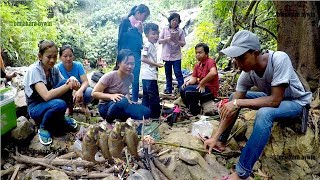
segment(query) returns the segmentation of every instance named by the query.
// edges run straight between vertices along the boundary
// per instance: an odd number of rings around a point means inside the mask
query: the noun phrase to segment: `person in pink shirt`
[[[183,76],[181,70],[181,47],[182,47],[186,44],[185,39],[185,35],[183,30],[179,28],[179,25],[181,21],[180,16],[180,15],[176,13],[172,13],[169,17],[168,19],[169,23],[169,27],[164,28],[160,33],[159,38],[159,43],[162,44],[162,53],[161,57],[162,59],[165,63],[166,85],[166,89],[164,91],[165,94],[171,94],[173,89],[172,84],[172,66],[174,71],[176,78],[178,82],[178,89],[183,85],[184,81]]]

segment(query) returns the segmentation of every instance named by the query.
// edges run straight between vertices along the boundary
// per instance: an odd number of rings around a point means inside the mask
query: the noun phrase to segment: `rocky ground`
[[[231,133],[228,145],[229,151],[222,153],[207,154],[203,147],[202,141],[197,137],[198,133],[205,135],[213,133],[219,125],[219,117],[216,112],[216,105],[213,101],[205,104],[203,108],[203,115],[189,116],[184,107],[179,118],[171,127],[165,117],[159,121],[145,122],[143,128],[143,135],[137,148],[140,158],[134,158],[129,146],[119,150],[121,158],[108,159],[103,155],[104,151],[100,148],[93,161],[86,160],[82,147],[84,138],[89,135],[91,125],[97,125],[103,129],[108,129],[105,123],[98,114],[96,105],[90,106],[91,118],[87,118],[84,114],[76,110],[73,116],[79,123],[79,129],[75,132],[64,132],[58,136],[54,137],[52,145],[48,146],[41,145],[37,136],[35,123],[26,115],[26,105],[24,101],[24,95],[18,78],[13,83],[19,90],[15,99],[18,114],[17,127],[9,133],[1,137],[1,179],[120,179],[219,179],[233,171],[234,164],[238,161],[240,153],[252,131],[256,111],[243,109]],[[268,144],[258,162],[255,164],[251,179],[320,179],[319,118],[320,114],[319,105],[319,90],[315,94],[311,109],[309,113],[309,124],[306,134],[300,134],[300,121],[287,124],[277,123],[273,127],[271,137]],[[169,97],[162,97],[162,104],[165,108],[163,112],[173,107],[173,98]],[[224,86],[219,94],[226,94],[232,87]],[[125,130],[124,134],[120,133],[121,140],[127,135]],[[224,81],[233,81],[226,78]]]

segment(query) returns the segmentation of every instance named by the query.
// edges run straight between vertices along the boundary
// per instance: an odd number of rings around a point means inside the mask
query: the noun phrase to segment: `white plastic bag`
[[[205,120],[209,117],[207,116],[201,116],[199,121],[193,123],[192,126],[192,135],[198,137],[200,133],[201,137],[209,136],[208,137],[210,138],[212,134],[213,130],[213,125],[208,121]]]

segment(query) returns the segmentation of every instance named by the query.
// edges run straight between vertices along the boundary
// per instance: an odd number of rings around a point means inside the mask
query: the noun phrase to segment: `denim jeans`
[[[134,78],[132,84],[132,100],[133,102],[137,102],[139,97],[139,79],[140,75],[141,61],[141,52],[134,52],[135,62],[135,64],[133,72]]]
[[[160,116],[160,101],[158,87],[157,80],[144,80],[143,78],[142,82],[143,86],[143,95],[142,104],[147,107],[150,108],[151,112],[150,118],[159,118]]]
[[[191,114],[196,115],[200,113],[201,109],[200,104],[201,104],[210,100],[213,99],[213,96],[209,88],[207,87],[205,87],[205,92],[201,93],[198,91],[197,86],[199,85],[189,85],[184,88],[185,89],[180,88],[180,92],[181,98],[183,102],[188,108],[191,113]]]
[[[165,69],[166,81],[166,90],[170,92],[171,93],[173,88],[172,83],[172,68],[173,66],[174,73],[178,82],[178,90],[183,85],[184,81],[181,69],[181,60],[178,60],[174,61],[165,61],[165,66],[164,64]]]
[[[130,117],[133,119],[138,120],[142,120],[144,116],[145,119],[149,118],[151,113],[150,109],[140,104],[130,104],[127,98],[125,97],[121,97],[123,98],[119,101],[115,102],[113,101],[109,101],[103,104],[99,104],[98,107],[99,112],[101,117],[105,118],[110,124],[114,119],[116,119],[125,120]]]
[[[92,102],[93,98],[91,94],[92,94],[93,89],[91,87],[87,87],[83,93],[83,103],[86,104],[90,104],[88,103]]]
[[[48,100],[50,101],[34,102],[28,105],[28,112],[31,118],[35,120],[38,123],[40,123],[40,128],[48,129],[52,125],[56,125],[62,123],[63,123],[63,119],[68,105],[71,102],[72,98],[72,90],[69,90],[63,95],[54,99]],[[66,79],[65,79],[60,82],[59,82],[55,88],[62,86],[66,81]]]
[[[277,108],[271,107],[262,107],[257,111],[253,129],[253,131],[250,137],[241,153],[239,161],[236,165],[236,171],[239,176],[244,179],[249,177],[252,171],[253,166],[258,159],[267,143],[271,134],[272,125],[275,120],[280,121],[289,120],[289,121],[295,118],[300,116],[303,107],[297,103],[289,100],[283,100]],[[268,96],[264,93],[260,92],[252,92],[248,91],[246,95],[246,99],[253,99],[265,96]],[[235,119],[233,124],[223,133],[219,140],[220,141],[225,142],[229,135],[233,125],[234,125]],[[229,99],[232,100],[232,95]]]

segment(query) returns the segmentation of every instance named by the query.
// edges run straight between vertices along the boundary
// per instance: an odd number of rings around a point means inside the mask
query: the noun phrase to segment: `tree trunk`
[[[308,81],[310,86],[313,91],[318,88],[320,80],[320,2],[312,1],[274,1],[275,6],[279,25],[278,26],[278,50],[286,52],[290,56],[293,65],[302,75]]]

